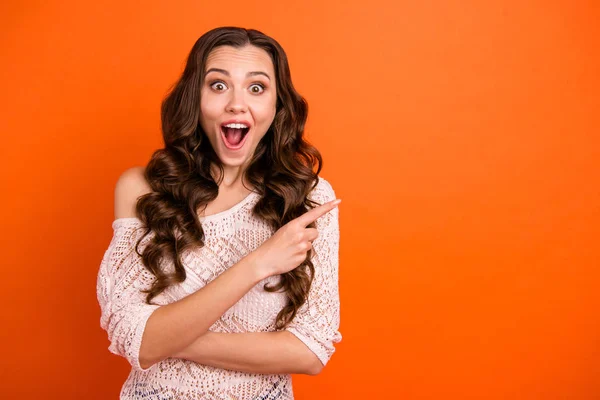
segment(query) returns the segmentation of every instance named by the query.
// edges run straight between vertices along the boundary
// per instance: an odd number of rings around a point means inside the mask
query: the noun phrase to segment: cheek
[[[220,115],[219,110],[217,103],[209,98],[203,97],[200,104],[200,112],[202,124],[205,128],[208,127],[216,121]]]
[[[276,113],[275,101],[269,101],[267,102],[262,102],[255,107],[255,111],[260,119],[261,120],[261,124],[265,124],[270,125]]]

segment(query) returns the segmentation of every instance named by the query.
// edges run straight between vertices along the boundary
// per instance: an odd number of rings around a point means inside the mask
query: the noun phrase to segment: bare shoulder
[[[136,217],[136,213],[135,211],[138,198],[147,193],[151,192],[151,189],[144,177],[144,167],[137,166],[125,170],[120,176],[116,184],[115,189],[114,207],[115,213],[115,219],[121,218]]]

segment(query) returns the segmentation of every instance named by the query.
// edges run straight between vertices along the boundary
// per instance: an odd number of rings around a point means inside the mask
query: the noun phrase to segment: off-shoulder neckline
[[[199,217],[200,222],[209,221],[213,221],[227,216],[235,212],[243,206],[252,199],[255,195],[259,194],[256,192],[250,192],[245,198],[238,203],[226,210],[213,214],[207,216]],[[112,223],[112,227],[115,228],[120,225],[134,224],[142,224],[142,222],[139,218],[135,217],[123,217],[115,219]]]
[[[211,221],[225,217],[235,212],[247,203],[253,197],[259,193],[252,191],[242,200],[230,208],[220,212],[206,216],[199,217],[200,222],[207,221]]]

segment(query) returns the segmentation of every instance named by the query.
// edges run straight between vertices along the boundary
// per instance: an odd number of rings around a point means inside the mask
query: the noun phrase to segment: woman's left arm
[[[341,342],[342,336],[339,331],[340,319],[340,309],[338,275],[339,265],[339,208],[337,207],[315,221],[320,236],[313,242],[314,253],[311,259],[315,269],[315,275],[307,299],[289,325],[283,330],[274,332],[224,333],[208,332],[174,357],[187,359],[205,365],[251,373],[274,374],[292,373],[317,375],[327,363],[335,351],[334,343]],[[318,185],[311,194],[312,199],[322,204],[337,198],[329,182],[321,178]]]
[[[223,333],[209,331],[197,339],[189,346],[172,357],[190,360],[205,365],[226,369],[250,373],[269,374],[299,374],[316,375],[321,369],[319,359],[308,351],[305,345],[289,332],[284,330],[273,332]]]

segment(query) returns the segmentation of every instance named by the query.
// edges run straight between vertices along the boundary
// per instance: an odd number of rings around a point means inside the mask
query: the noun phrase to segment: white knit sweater
[[[143,332],[148,318],[159,307],[176,301],[200,289],[258,247],[275,233],[268,225],[252,215],[252,209],[260,197],[254,191],[241,202],[226,211],[200,218],[205,234],[205,247],[184,252],[181,257],[188,276],[183,283],[170,287],[152,300],[159,305],[147,305],[141,289],[148,289],[155,278],[143,265],[134,248],[143,231],[141,221],[136,218],[120,218],[112,222],[114,234],[100,265],[97,282],[97,296],[101,309],[100,325],[108,334],[110,352],[125,357],[133,367],[121,390],[121,399],[238,399],[289,400],[294,398],[290,374],[273,375],[244,373],[217,368],[182,359],[168,358],[146,369],[142,369],[139,363],[139,351]],[[316,221],[319,237],[313,242],[315,275],[308,299],[286,329],[303,341],[325,365],[335,351],[334,344],[341,341],[338,284],[339,212],[337,207]],[[271,276],[258,283],[210,327],[209,331],[233,333],[275,331],[275,318],[286,303],[286,293],[270,293],[263,290],[265,283],[275,284],[281,276]],[[330,184],[323,178],[319,178],[319,183],[308,197],[321,204],[335,199],[335,194]],[[153,235],[152,231],[140,244],[140,254]]]

